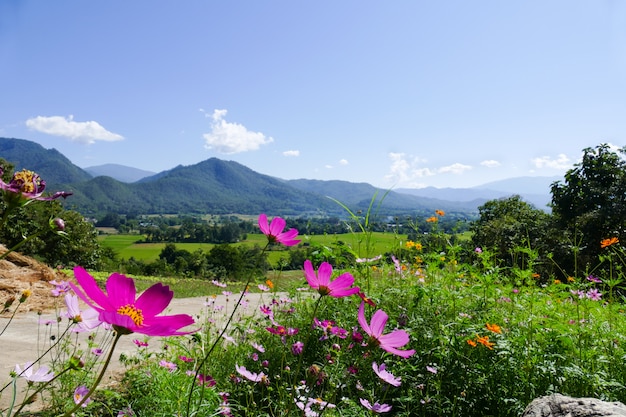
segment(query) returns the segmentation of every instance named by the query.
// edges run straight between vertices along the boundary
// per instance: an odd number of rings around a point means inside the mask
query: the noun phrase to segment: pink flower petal
[[[174,294],[169,288],[161,283],[157,283],[148,288],[137,300],[135,303],[135,307],[142,311],[144,318],[156,316],[165,310],[173,298]]]
[[[388,315],[382,310],[377,310],[373,315],[370,322],[371,326],[371,332],[370,336],[374,337],[378,339],[382,336],[386,323],[388,319]]]

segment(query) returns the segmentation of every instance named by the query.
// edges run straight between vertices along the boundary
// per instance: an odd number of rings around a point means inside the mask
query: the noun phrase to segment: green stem
[[[86,395],[82,399],[82,400],[73,407],[70,411],[66,412],[63,416],[65,417],[69,417],[77,410],[82,406],[93,393],[101,381],[107,369],[110,362],[117,343],[123,334],[118,331],[116,334],[105,362],[96,380]]]

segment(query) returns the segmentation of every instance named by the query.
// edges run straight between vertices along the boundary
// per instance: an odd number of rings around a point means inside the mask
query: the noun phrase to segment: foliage
[[[523,200],[517,195],[505,199],[491,200],[479,207],[479,219],[471,224],[470,230],[472,234],[471,242],[474,246],[491,252],[498,261],[498,266],[506,268],[523,268],[528,266],[529,257],[518,248],[533,249],[537,250],[545,248],[548,241],[550,216],[542,210],[537,209]]]
[[[563,235],[562,246],[556,248],[558,258],[573,245],[579,247],[577,261],[583,270],[592,266],[601,250],[600,245],[601,240],[610,237],[626,238],[624,227],[626,223],[626,162],[623,158],[626,148],[622,148],[615,152],[606,143],[592,148],[584,148],[582,160],[566,173],[563,182],[559,181],[552,185],[552,209],[556,225]],[[571,274],[578,265],[563,265]]]

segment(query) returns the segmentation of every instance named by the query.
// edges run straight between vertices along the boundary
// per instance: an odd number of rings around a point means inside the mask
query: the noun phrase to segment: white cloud
[[[572,167],[572,163],[568,157],[564,154],[559,154],[556,159],[552,159],[551,157],[545,156],[532,159],[531,162],[535,167],[539,169],[546,168],[562,170],[568,169]]]
[[[328,164],[324,166],[326,169],[332,169],[333,167],[334,166]]]
[[[414,180],[417,178],[422,178],[434,175],[436,173],[426,167],[418,167],[419,164],[427,161],[412,157],[408,157],[403,153],[389,153],[388,156],[391,161],[390,172],[385,177],[386,180],[399,184],[415,186]]]
[[[349,164],[348,160],[346,159],[341,159],[339,162],[340,165],[344,165],[344,166]]]
[[[468,165],[466,165],[459,163],[455,163],[453,164],[448,166],[442,167],[437,170],[437,172],[442,173],[447,173],[456,174],[456,175],[464,173],[464,172],[472,169],[472,167]]]
[[[480,165],[484,166],[488,168],[494,168],[499,166],[502,164],[498,161],[494,160],[485,160],[481,162],[480,161]]]
[[[44,133],[56,136],[66,137],[74,141],[86,144],[92,144],[98,141],[115,141],[124,140],[123,136],[108,131],[98,123],[94,121],[80,122],[74,122],[71,114],[69,117],[55,116],[48,117],[42,116],[31,118],[26,121],[26,126],[31,129]]]
[[[283,152],[282,155],[288,157],[297,157],[300,155],[300,151],[298,150],[289,150]]]
[[[211,132],[203,135],[206,142],[204,146],[208,149],[213,149],[220,153],[229,154],[258,150],[260,146],[273,142],[273,138],[267,137],[262,133],[249,131],[246,127],[240,124],[228,122],[224,120],[227,110],[220,110],[216,109],[211,116],[206,116],[212,118],[211,127]]]

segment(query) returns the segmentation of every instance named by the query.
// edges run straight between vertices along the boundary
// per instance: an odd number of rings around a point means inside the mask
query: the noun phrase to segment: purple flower
[[[85,395],[89,394],[89,390],[86,386],[82,385],[75,389],[73,396],[74,402],[77,404],[81,404],[82,407],[86,407],[92,400],[89,398],[85,399]]]
[[[297,356],[301,354],[303,350],[304,344],[303,342],[299,341],[298,341],[292,344],[291,351],[293,355]]]
[[[64,281],[58,281],[54,280],[49,282],[51,284],[55,286],[55,288],[51,290],[52,295],[56,297],[57,297],[70,291],[71,287],[69,286],[68,282]]]
[[[586,296],[589,300],[590,299],[594,301],[598,301],[601,300],[602,295],[598,290],[594,288],[587,291]]]
[[[22,377],[30,382],[48,382],[54,378],[54,373],[50,371],[49,367],[42,366],[36,371],[33,370],[33,362],[28,362],[24,364],[23,369],[16,363],[14,371],[16,375]]]
[[[426,370],[429,372],[434,373],[432,374],[437,374],[438,371],[436,367],[432,366],[426,366]]]
[[[597,277],[596,277],[592,275],[588,275],[586,279],[591,282],[596,283],[602,283],[602,280]]]
[[[175,363],[164,360],[161,360],[159,363],[160,366],[165,368],[169,370],[170,372],[174,372],[177,368],[177,366]]]
[[[279,217],[275,217],[269,224],[266,214],[260,214],[258,220],[258,225],[262,233],[266,235],[270,243],[280,243],[286,246],[293,246],[299,244],[300,240],[295,239],[299,232],[293,228],[286,232],[283,232],[286,224],[285,220]]]
[[[0,166],[0,189],[5,191],[5,198],[9,204],[23,205],[35,200],[42,201],[50,201],[62,197],[64,198],[73,194],[68,192],[58,192],[51,196],[47,197],[43,197],[43,193],[45,189],[45,182],[35,172],[24,169],[14,173],[10,183],[5,183],[1,178],[5,170]]]
[[[77,265],[73,270],[80,287],[70,283],[71,287],[78,296],[91,307],[98,311],[100,320],[113,326],[115,330],[123,334],[140,333],[150,336],[164,336],[185,335],[194,331],[180,331],[180,329],[195,322],[191,316],[186,314],[163,316],[157,316],[166,309],[174,295],[168,286],[158,283],[153,285],[136,298],[136,290],[134,280],[118,273],[111,274],[106,283],[106,293],[101,290],[93,277],[82,268]]]
[[[386,365],[385,364],[377,365],[376,362],[372,362],[372,367],[374,371],[379,377],[382,380],[393,386],[397,387],[401,385],[401,377],[396,377],[385,369]]]
[[[482,248],[478,247],[477,246],[474,250],[476,254],[477,253],[479,254],[483,252]]]
[[[332,266],[327,262],[323,262],[318,269],[317,275],[310,260],[306,260],[304,264],[304,270],[305,276],[310,287],[318,291],[321,296],[329,295],[336,298],[344,297],[356,294],[361,290],[357,287],[351,287],[354,282],[354,277],[349,273],[342,274],[333,281],[330,280],[333,272]]]
[[[370,337],[370,343],[378,346],[382,349],[390,353],[406,358],[414,354],[416,350],[399,350],[398,348],[406,345],[409,341],[409,337],[407,332],[403,330],[396,330],[390,333],[383,335],[384,328],[388,319],[388,315],[383,310],[377,310],[371,318],[371,326],[366,320],[364,312],[364,302],[361,302],[358,314],[358,321],[362,328]]]
[[[364,407],[371,411],[375,413],[386,413],[390,411],[392,407],[390,405],[386,404],[380,404],[377,402],[373,404],[370,404],[368,400],[360,398],[359,400]]]

